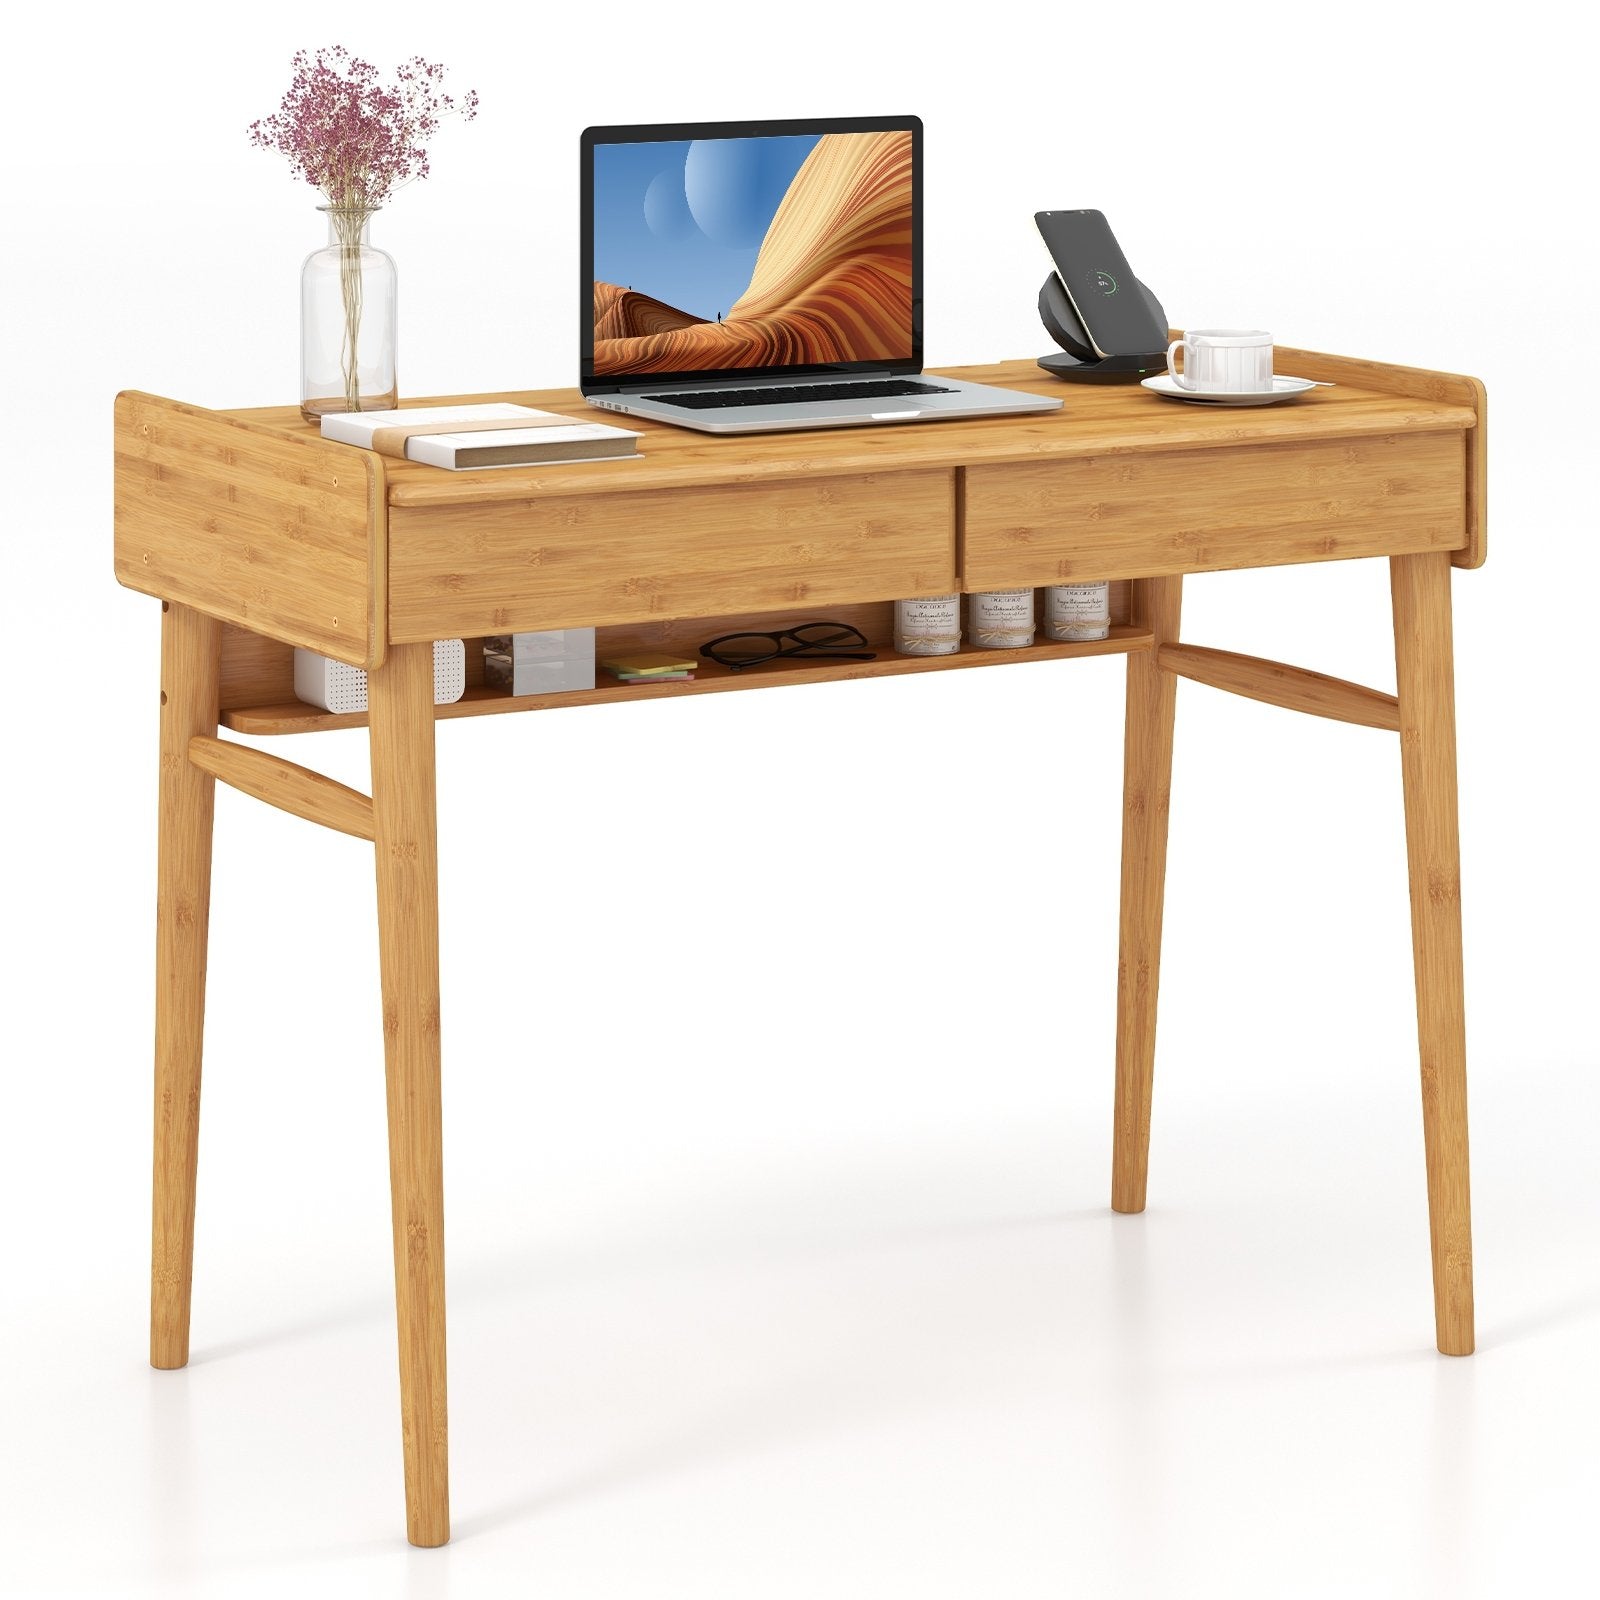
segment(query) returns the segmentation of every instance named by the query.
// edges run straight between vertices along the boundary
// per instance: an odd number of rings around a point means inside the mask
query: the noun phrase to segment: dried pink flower
[[[344,46],[331,46],[313,52],[299,51],[292,58],[293,79],[276,113],[249,125],[252,146],[279,152],[289,161],[292,172],[321,190],[335,209],[369,211],[381,205],[396,188],[429,175],[427,144],[447,115],[473,121],[480,101],[475,90],[457,98],[440,91],[446,68],[416,56],[397,66],[393,85],[384,85],[375,66],[352,55]]]

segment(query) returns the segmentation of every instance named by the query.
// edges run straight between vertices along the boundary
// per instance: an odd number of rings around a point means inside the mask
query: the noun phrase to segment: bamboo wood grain
[[[971,590],[1266,566],[1447,549],[1463,543],[1465,482],[1461,434],[1391,434],[1384,437],[1193,451],[1004,466],[977,466],[967,469],[964,587]]]
[[[1438,1349],[1448,1355],[1468,1355],[1474,1349],[1474,1328],[1462,936],[1456,772],[1450,565],[1444,556],[1408,556],[1391,561],[1391,575],[1426,1162]]]
[[[222,629],[221,702],[224,709],[294,699],[294,647],[289,643],[229,623]]]
[[[386,484],[382,457],[325,442],[314,431],[274,429],[147,394],[119,394],[115,409],[115,571],[121,583],[368,669],[383,658],[387,601],[385,564]]]
[[[186,759],[190,740],[215,733],[218,716],[220,629],[216,621],[180,604],[164,605],[162,623],[156,943],[156,1029],[155,1033],[150,1362],[156,1368],[182,1368],[188,1360],[215,783]]]
[[[704,488],[420,509],[396,508],[390,518],[390,631],[395,642],[422,642],[451,636],[627,623],[661,618],[800,608],[809,613],[840,604],[956,590],[954,475],[948,472],[907,472],[795,483]]]
[[[1152,632],[1154,652],[1128,657],[1119,936],[1112,1190],[1112,1209],[1125,1213],[1142,1212],[1146,1199],[1175,709],[1176,678],[1156,665],[1159,651],[1178,639],[1181,605],[1181,577],[1145,579],[1133,585],[1132,621]]]
[[[1451,552],[1452,565],[1470,570],[1482,565],[1487,556],[1487,397],[1484,383],[1472,377],[1278,346],[1275,351],[1275,371],[1385,394],[1406,396],[1471,408],[1475,424],[1464,432],[1467,477],[1465,545]]]
[[[1389,731],[1399,731],[1399,717],[1397,697],[1309,670],[1243,654],[1193,645],[1163,645],[1156,656],[1160,669],[1217,688],[1283,708]]]
[[[370,737],[396,1288],[404,1469],[408,1539],[417,1546],[437,1546],[449,1539],[448,1464],[441,1093],[441,1049],[432,648],[426,644],[393,646],[383,666],[369,675]]]
[[[189,740],[188,759],[199,769],[245,793],[306,820],[369,841],[374,839],[373,805],[369,797],[310,769],[249,747],[227,742],[199,733]]]

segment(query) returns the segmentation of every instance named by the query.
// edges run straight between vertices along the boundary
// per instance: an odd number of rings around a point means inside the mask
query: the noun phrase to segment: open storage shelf
[[[871,646],[879,652],[876,661],[784,661],[738,671],[701,661],[694,680],[655,684],[628,684],[608,680],[603,672],[597,674],[597,688],[518,698],[479,684],[470,684],[461,700],[435,708],[438,719],[573,707],[621,701],[665,699],[700,694],[965,668],[1126,653],[1150,648],[1150,632],[1126,625],[1114,625],[1107,640],[1069,644],[1043,640],[1021,649],[985,649],[964,645],[956,655],[933,657],[900,656],[880,642]],[[326,713],[294,699],[286,702],[232,707],[222,713],[223,726],[243,734],[266,735],[365,727],[366,713]],[[469,660],[480,641],[468,640]]]
[[[1151,648],[1149,631],[1128,625],[1129,587],[1125,581],[1111,584],[1111,632],[1107,640],[1064,644],[1043,639],[1023,649],[984,649],[967,644],[955,655],[936,657],[901,656],[893,651],[893,602],[883,601],[829,605],[821,616],[858,627],[878,656],[871,662],[790,659],[737,671],[701,660],[694,680],[655,684],[621,683],[597,668],[596,688],[517,698],[483,685],[482,638],[466,638],[466,689],[462,700],[435,708],[438,720],[636,700],[659,700],[710,693],[1134,652]],[[235,626],[226,626],[222,651],[222,726],[233,731],[256,736],[366,727],[366,713],[326,713],[293,697],[293,648]],[[803,611],[652,620],[601,626],[596,632],[597,657],[628,651],[670,651],[693,656],[704,641],[734,631],[777,629],[820,617]]]

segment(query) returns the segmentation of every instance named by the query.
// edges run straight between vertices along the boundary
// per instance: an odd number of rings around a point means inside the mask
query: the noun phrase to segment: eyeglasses
[[[876,659],[875,652],[864,649],[868,642],[865,635],[851,624],[819,621],[772,632],[740,632],[719,637],[701,647],[699,653],[703,658],[736,670],[784,658],[820,658],[870,661]]]

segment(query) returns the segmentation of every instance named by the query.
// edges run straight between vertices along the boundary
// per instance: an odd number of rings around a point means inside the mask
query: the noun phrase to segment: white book
[[[509,403],[487,403],[444,407],[419,407],[321,415],[321,432],[325,438],[373,449],[388,455],[454,470],[599,460],[637,455],[638,432],[595,422],[575,422],[562,415]]]

